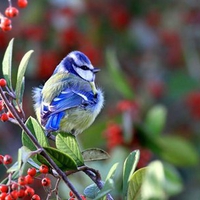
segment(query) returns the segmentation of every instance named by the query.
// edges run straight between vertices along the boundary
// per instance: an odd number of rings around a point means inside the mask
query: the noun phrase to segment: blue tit
[[[102,108],[104,103],[104,97],[101,89],[95,87],[95,75],[99,70],[98,68],[94,68],[87,56],[81,52],[77,51],[73,51],[66,56],[58,65],[55,69],[52,75],[45,83],[43,87],[36,88],[35,87],[33,91],[34,107],[38,120],[45,130],[47,134],[57,131],[67,132],[76,135],[82,132],[92,124]]]

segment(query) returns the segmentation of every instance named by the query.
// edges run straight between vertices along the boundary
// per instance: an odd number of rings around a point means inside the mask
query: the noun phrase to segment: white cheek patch
[[[84,79],[88,81],[93,81],[93,73],[89,70],[83,70],[79,68],[75,68],[76,71],[79,75],[80,76]]]

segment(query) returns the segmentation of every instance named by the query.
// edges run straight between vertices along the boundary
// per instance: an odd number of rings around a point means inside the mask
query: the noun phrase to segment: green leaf
[[[142,198],[142,199],[146,200],[153,199],[158,200],[162,200],[166,199],[166,194],[164,189],[165,179],[163,164],[159,161],[154,161],[150,163],[146,169],[145,177],[144,177],[141,190]]]
[[[12,88],[11,76],[12,60],[12,55],[13,47],[14,37],[9,43],[7,48],[5,52],[2,64],[2,69],[3,75],[6,80],[9,87]]]
[[[77,166],[81,166],[85,164],[84,163],[82,155],[75,137],[71,134],[66,133],[62,132],[61,132],[56,135],[56,142],[55,140],[56,146],[57,148],[64,153],[68,154],[68,155],[74,159],[77,165]]]
[[[145,176],[146,170],[146,168],[142,168],[138,170],[130,177],[129,186],[128,184],[127,200],[142,200],[142,196],[141,191],[142,184]]]
[[[117,59],[114,51],[110,49],[106,51],[106,57],[107,65],[109,70],[110,78],[112,78],[114,82],[113,85],[113,87],[119,91],[124,97],[124,98],[128,99],[132,99],[134,96],[133,91],[129,84],[128,84],[127,80],[124,75],[123,71],[121,69]]]
[[[29,117],[26,122],[27,123],[25,123],[28,128],[36,139],[37,139],[39,143],[42,147],[46,147],[49,146],[48,141],[41,126],[38,124],[37,120],[32,117]],[[37,149],[36,148],[32,141],[31,140],[23,130],[22,132],[22,144],[27,147],[31,150],[33,151]]]
[[[190,142],[186,140],[181,137],[175,136],[165,135],[167,136],[158,137],[155,141],[160,150],[161,151],[157,152],[163,159],[175,165],[180,166],[193,166],[199,163],[199,156],[197,151],[194,147]]]
[[[51,158],[61,170],[65,171],[66,170],[73,170],[77,169],[77,167],[76,163],[73,159],[73,158],[66,154],[60,151],[59,150],[52,147],[44,147],[44,148]],[[39,154],[38,153],[37,157],[40,162],[49,166],[49,164],[44,157]]]
[[[162,133],[164,126],[166,122],[166,119],[167,111],[165,107],[161,105],[157,105],[152,108],[151,108],[147,114],[145,121],[145,125],[146,125],[151,134],[151,136],[155,136],[156,137]]]
[[[175,195],[179,193],[183,190],[183,183],[181,178],[180,175],[177,170],[174,166],[169,164],[170,163],[164,163],[165,182],[164,185],[166,194],[171,195]]]
[[[124,163],[123,172],[123,196],[126,197],[127,195],[128,188],[128,184],[132,175],[136,168],[137,164],[139,160],[140,154],[139,150],[134,150],[136,151],[131,152],[127,158],[126,159]]]
[[[106,176],[106,181],[109,179],[113,179],[114,177],[114,175],[117,169],[119,163],[115,163],[111,168],[108,173],[107,178]]]
[[[100,190],[97,186],[96,184],[92,184],[88,186],[84,189],[84,195],[89,198],[92,199],[94,199],[97,195],[99,191],[100,193]]]
[[[25,72],[29,61],[30,57],[33,52],[33,50],[31,50],[27,52],[23,57],[21,61],[18,69],[17,78],[15,93],[16,93],[16,98],[17,100],[21,101],[22,98],[20,97],[24,95],[22,93],[21,95],[23,85],[23,81]],[[20,103],[22,102],[18,102]]]
[[[199,88],[199,83],[197,80],[190,76],[188,76],[188,71],[186,70],[175,70],[177,71],[173,71],[173,72],[169,78],[167,86],[169,88],[166,88],[168,92],[169,96],[170,97],[174,99],[180,99],[186,95],[188,93],[192,91],[200,89]]]
[[[82,152],[83,160],[86,162],[91,161],[104,160],[109,158],[110,157],[108,153],[101,149],[97,148],[89,148],[91,149],[87,149],[83,151]]]
[[[114,189],[114,183],[113,179],[108,179],[105,183],[103,187],[98,193],[94,200],[96,200],[100,199],[110,192]]]

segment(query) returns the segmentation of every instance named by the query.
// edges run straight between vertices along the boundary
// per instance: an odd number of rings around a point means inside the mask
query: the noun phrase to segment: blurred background
[[[7,32],[0,31],[0,59],[2,60],[5,50],[11,38],[15,38],[13,53],[13,80],[15,80],[16,70],[23,55],[29,50],[33,49],[34,53],[31,58],[26,74],[26,87],[24,101],[24,109],[27,116],[35,116],[32,105],[32,88],[43,84],[51,75],[56,65],[72,50],[79,50],[85,53],[91,60],[94,66],[101,68],[101,72],[97,75],[97,85],[103,89],[105,96],[105,106],[95,123],[78,138],[83,149],[94,147],[103,148],[111,154],[111,160],[103,164],[105,172],[102,172],[102,163],[96,163],[97,168],[101,167],[100,173],[106,174],[113,162],[123,162],[128,153],[139,148],[141,155],[138,168],[146,166],[150,161],[158,159],[173,166],[177,170],[179,178],[174,181],[178,184],[173,185],[175,193],[169,193],[169,199],[196,200],[200,199],[200,167],[199,163],[200,147],[200,22],[200,6],[198,1],[192,0],[137,0],[133,1],[129,0],[51,0],[35,1],[29,0],[28,8],[20,9],[19,16],[12,20],[13,27],[11,31]],[[0,123],[0,154],[10,154],[16,158],[16,151],[21,145],[20,134],[21,130],[13,125]],[[3,12],[8,5],[8,1],[0,1],[0,12]],[[120,195],[120,183],[115,199],[123,199]],[[12,2],[14,7],[16,2]]]

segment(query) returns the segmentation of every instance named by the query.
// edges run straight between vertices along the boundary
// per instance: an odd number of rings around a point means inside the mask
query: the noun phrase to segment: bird
[[[47,136],[53,132],[63,132],[70,133],[75,136],[81,133],[86,129],[93,123],[95,119],[102,109],[104,102],[104,94],[100,88],[96,87],[95,82],[95,74],[101,70],[93,66],[91,62],[87,56],[83,53],[79,51],[72,51],[57,65],[53,73],[49,79],[45,82],[43,86],[33,88],[33,93],[34,109],[38,120],[41,125],[44,129]]]

